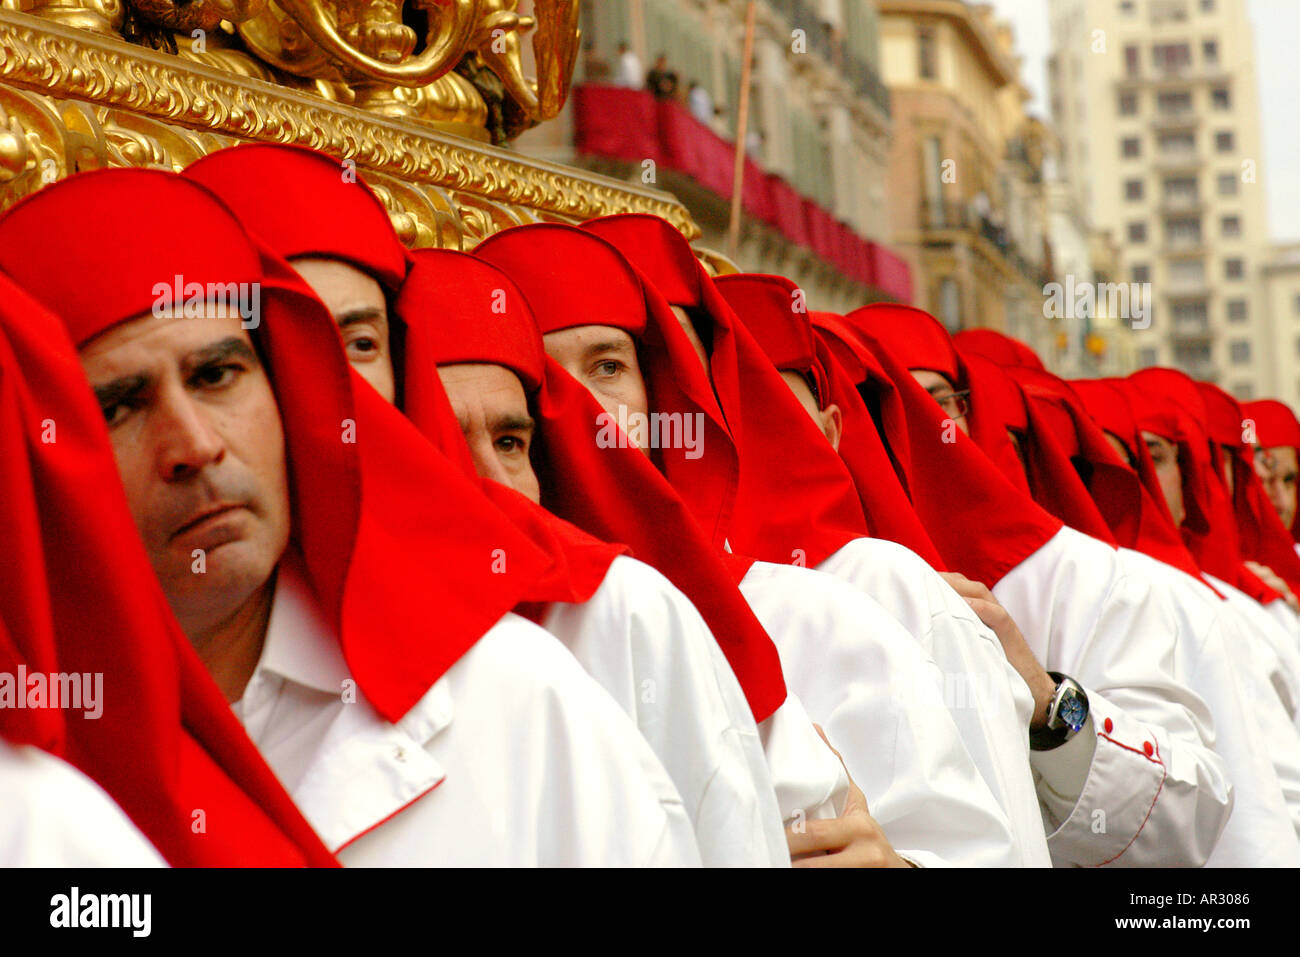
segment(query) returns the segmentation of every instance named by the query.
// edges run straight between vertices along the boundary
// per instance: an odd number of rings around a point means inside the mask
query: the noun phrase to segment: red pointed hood
[[[342,653],[360,688],[383,717],[396,722],[503,614],[519,602],[545,566],[544,556],[484,501],[481,494],[391,406],[349,370],[331,317],[288,264],[257,244],[213,193],[185,177],[156,171],[121,169],[94,172],[53,185],[14,207],[0,223],[0,265],[66,323],[79,344],[122,322],[151,312],[158,277],[183,276],[185,284],[258,283],[261,321],[250,332],[262,353],[283,421],[291,503],[291,543],[326,618],[340,637]],[[182,244],[167,229],[138,229],[106,245],[103,236],[122,234],[122,224],[139,222],[141,210],[163,210],[190,231]],[[508,561],[504,573],[493,574],[492,549],[502,549]],[[98,275],[97,283],[68,283],[67,275]],[[356,440],[339,441],[343,428]]]
[[[34,744],[63,758],[100,784],[173,866],[328,866],[335,863],[255,749],[177,625],[138,538],[118,476],[107,430],[63,323],[0,276],[0,540],[0,671],[14,676],[20,664],[32,672],[102,676],[101,715],[91,718],[84,709],[0,709],[0,735],[12,742]],[[43,239],[67,222],[53,218],[23,240],[53,254]],[[196,807],[204,810],[205,830],[194,832]]]

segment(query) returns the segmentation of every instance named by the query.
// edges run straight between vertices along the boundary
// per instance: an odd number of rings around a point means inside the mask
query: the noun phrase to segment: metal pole
[[[745,30],[741,71],[741,86],[739,92],[731,211],[727,245],[729,256],[735,260],[738,252],[743,185],[746,137],[747,133],[756,13],[756,0],[749,0],[746,11]]]

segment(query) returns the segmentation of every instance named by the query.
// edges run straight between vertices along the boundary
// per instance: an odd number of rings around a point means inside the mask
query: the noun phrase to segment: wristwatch
[[[1056,689],[1049,705],[1046,725],[1041,729],[1030,729],[1030,749],[1036,751],[1043,751],[1055,749],[1070,740],[1085,725],[1089,712],[1089,702],[1085,691],[1073,678],[1056,672],[1047,672],[1056,683]]]

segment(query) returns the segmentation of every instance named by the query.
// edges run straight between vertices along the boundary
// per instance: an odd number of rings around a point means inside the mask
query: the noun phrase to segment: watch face
[[[1076,693],[1072,691],[1063,696],[1058,713],[1059,717],[1073,732],[1077,732],[1083,725],[1087,716],[1087,710],[1084,699]]]

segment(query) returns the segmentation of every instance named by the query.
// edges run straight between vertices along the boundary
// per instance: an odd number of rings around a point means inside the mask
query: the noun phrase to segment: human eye
[[[345,347],[349,355],[365,358],[371,358],[379,353],[380,347],[378,339],[372,336],[361,334],[345,340]]]
[[[232,385],[236,378],[245,370],[245,366],[238,362],[222,362],[203,365],[195,371],[192,377],[192,383],[203,388],[214,389],[220,389]]]
[[[520,437],[511,435],[506,435],[498,438],[495,443],[497,450],[505,454],[517,454],[525,451],[527,447],[525,440]]]
[[[624,364],[618,360],[612,359],[603,359],[597,361],[592,368],[592,374],[601,378],[611,378],[615,376],[624,369]]]

